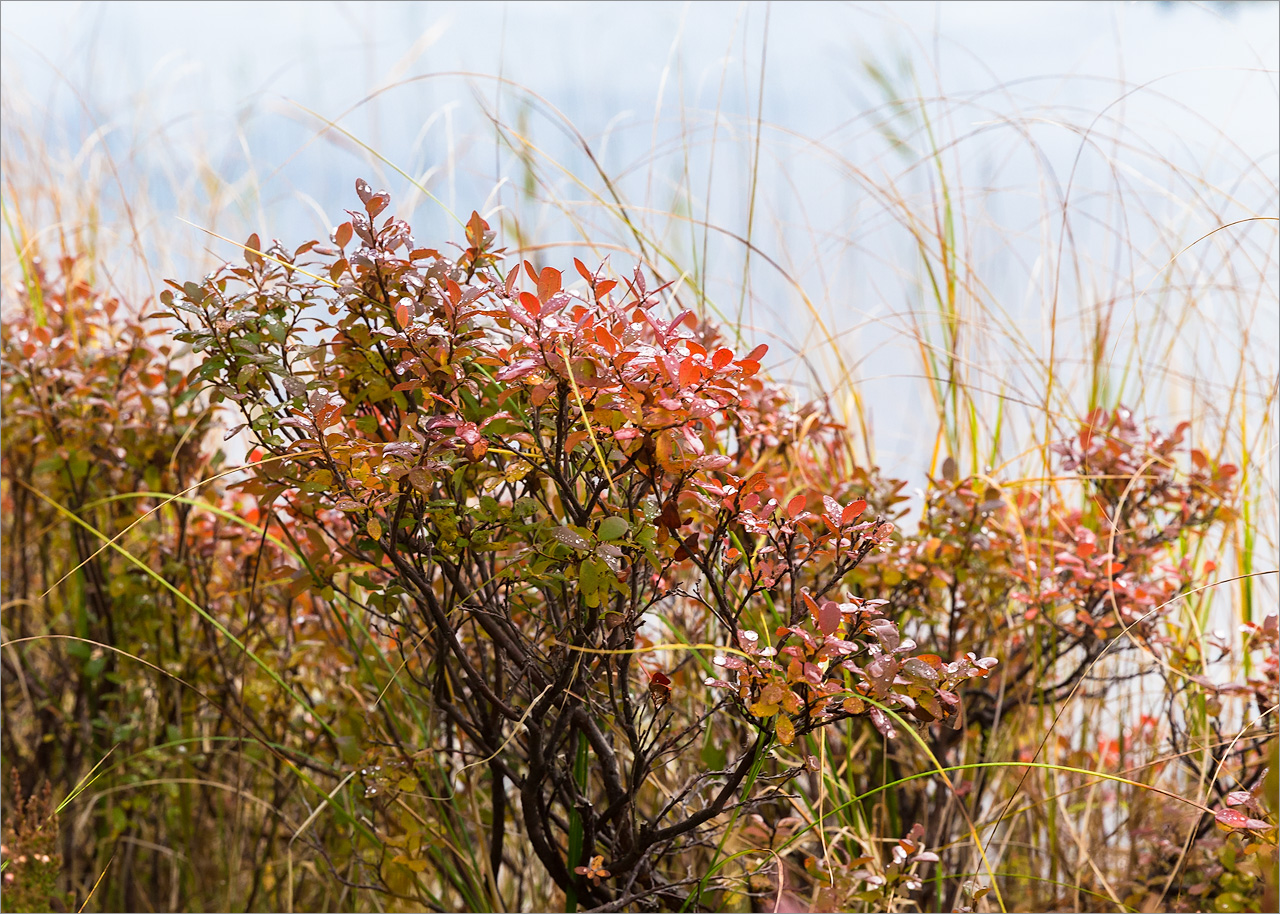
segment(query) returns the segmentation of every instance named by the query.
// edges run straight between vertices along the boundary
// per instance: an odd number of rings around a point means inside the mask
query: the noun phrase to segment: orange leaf
[[[801,594],[815,621],[819,616],[819,607],[809,594],[802,589]]]
[[[407,303],[401,302],[396,308],[396,318],[398,325],[402,328],[408,325],[410,321],[410,311]]]
[[[610,356],[616,355],[618,351],[618,344],[616,340],[606,328],[598,325],[595,329],[595,335],[597,342],[609,352]]]

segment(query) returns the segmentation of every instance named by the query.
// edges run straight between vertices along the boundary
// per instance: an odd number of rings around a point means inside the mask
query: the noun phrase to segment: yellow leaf
[[[776,727],[777,735],[780,742],[784,745],[789,746],[794,742],[795,736],[795,732],[794,725],[788,716],[782,716],[778,718]]]
[[[369,520],[366,528],[369,536],[375,540],[380,540],[383,531],[381,523],[376,517]]]

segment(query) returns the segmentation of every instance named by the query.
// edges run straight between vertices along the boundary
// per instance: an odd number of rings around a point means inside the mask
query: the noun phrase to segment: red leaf
[[[1215,812],[1215,819],[1221,824],[1228,828],[1237,829],[1247,827],[1249,818],[1246,814],[1234,809],[1221,809]]]
[[[604,280],[597,285],[595,289],[595,296],[598,301],[617,285],[617,280]]]
[[[862,514],[866,507],[866,501],[860,499],[853,502],[841,511],[840,522],[841,526],[847,525],[858,518]]]
[[[541,304],[536,296],[528,292],[521,292],[519,296],[519,301],[523,306],[532,316],[536,317],[540,315],[541,308]]]
[[[539,277],[532,264],[526,260],[523,264],[527,274],[533,282],[537,283]]]
[[[538,299],[544,303],[561,289],[562,277],[561,272],[551,267],[545,267],[537,279]]]
[[[788,502],[787,509],[787,513],[790,518],[794,518],[804,510],[807,502],[806,495],[800,494],[795,496]]]
[[[346,222],[337,227],[334,234],[334,242],[341,248],[351,241],[353,230],[350,222]]]
[[[719,370],[723,368],[733,360],[733,354],[731,350],[724,348],[716,350],[712,358],[712,365],[714,369]]]
[[[681,362],[679,370],[679,385],[682,387],[690,387],[696,384],[700,377],[700,372],[699,367],[693,361],[690,355]]]
[[[574,258],[575,267],[580,275],[589,283],[593,282],[593,277],[581,260]]]
[[[760,344],[751,351],[746,357],[747,360],[758,362],[761,360],[768,350],[768,344]]]

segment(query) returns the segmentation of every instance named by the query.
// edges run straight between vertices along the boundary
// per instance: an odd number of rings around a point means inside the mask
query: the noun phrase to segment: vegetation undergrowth
[[[966,195],[945,116],[872,66],[883,100],[874,129],[909,163],[903,176],[872,180],[832,147],[813,148],[870,193],[912,239],[903,334],[916,360],[932,459],[921,469],[876,446],[875,402],[824,305],[839,289],[809,294],[795,265],[764,250],[765,207],[752,194],[733,299],[716,300],[707,235],[731,232],[690,203],[700,196],[686,166],[670,209],[637,206],[574,127],[530,92],[514,125],[489,111],[499,141],[522,170],[515,200],[466,220],[456,250],[411,228],[412,209],[363,181],[331,236],[301,243],[251,236],[202,276],[183,258],[162,261],[136,207],[118,224],[142,291],[124,280],[83,201],[12,183],[32,162],[6,124],[3,361],[3,903],[12,910],[1268,910],[1275,905],[1278,657],[1273,568],[1275,376],[1242,336],[1234,379],[1197,378],[1202,398],[1172,420],[1154,404],[1195,303],[1154,329],[1135,318],[1129,341],[1119,292],[1066,327],[1065,280],[1045,291],[1051,338],[1046,353],[1002,309],[966,243]],[[752,326],[763,272],[780,276],[816,338],[794,364],[830,366],[824,392],[807,402],[770,335]],[[575,173],[534,141],[531,111],[567,129],[594,169]],[[433,195],[335,119],[318,130],[353,142],[409,196]],[[772,127],[758,118],[735,126],[756,178]],[[536,228],[545,211],[567,214],[581,237],[551,244]],[[1166,305],[1186,291],[1167,277],[1149,293]],[[1082,273],[1080,251],[1067,251],[1054,270]],[[992,368],[1006,349],[1019,356],[1005,375]],[[1273,269],[1274,237],[1252,265]],[[97,174],[120,172],[104,148]],[[706,142],[693,126],[681,155]],[[226,213],[199,222],[223,235]],[[928,202],[911,188],[927,169]],[[105,191],[69,180],[88,201]]]

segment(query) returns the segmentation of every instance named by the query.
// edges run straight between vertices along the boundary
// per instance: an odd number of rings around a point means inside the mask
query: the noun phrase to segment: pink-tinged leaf
[[[712,355],[712,365],[714,369],[718,370],[722,369],[730,363],[733,359],[733,352],[726,348],[720,348]]]
[[[900,644],[900,635],[896,626],[887,619],[878,619],[867,622],[866,626],[887,651],[894,651]]]
[[[1223,799],[1227,806],[1237,806],[1252,802],[1254,798],[1252,793],[1248,791],[1233,791]]]
[[[694,463],[695,468],[705,470],[713,470],[720,469],[732,463],[732,458],[722,455],[708,455],[698,458]]]
[[[866,505],[866,501],[859,498],[843,509],[840,515],[840,523],[842,527],[854,521],[865,511]]]
[[[409,307],[406,303],[402,302],[396,308],[396,317],[397,323],[402,329],[409,324],[411,315]]]
[[[824,495],[822,499],[826,514],[834,521],[841,517],[843,509],[839,502],[829,496]]]
[[[800,514],[805,508],[807,501],[806,495],[800,494],[795,496],[788,502],[787,510],[788,517],[794,518]]]
[[[839,605],[833,601],[827,600],[821,607],[818,614],[818,626],[824,635],[832,635],[838,627],[842,619],[842,615]]]
[[[507,315],[514,321],[523,327],[529,330],[535,330],[537,325],[523,307],[517,307],[509,302],[503,304]],[[520,293],[524,295],[529,293]]]
[[[496,379],[504,382],[518,379],[530,373],[538,367],[539,363],[532,359],[521,359],[502,369],[496,375]]]
[[[869,711],[869,716],[877,730],[887,739],[892,739],[896,738],[896,731],[887,715],[879,708],[872,707]]]

